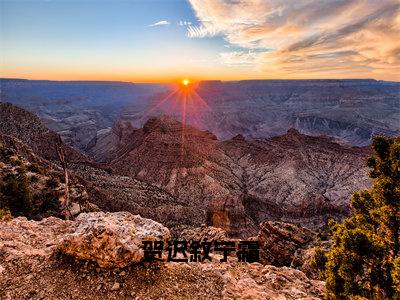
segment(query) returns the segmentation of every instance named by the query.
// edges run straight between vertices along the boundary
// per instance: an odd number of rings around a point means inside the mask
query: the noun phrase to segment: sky
[[[296,1],[270,0],[106,0],[0,0],[0,77],[60,80],[116,80],[138,82],[172,82],[186,78],[193,80],[292,79],[347,78],[371,78],[394,81],[400,81],[400,16],[398,0],[303,0]]]

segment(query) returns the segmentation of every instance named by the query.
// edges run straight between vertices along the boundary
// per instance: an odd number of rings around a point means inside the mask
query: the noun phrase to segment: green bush
[[[310,262],[312,268],[317,271],[322,278],[324,277],[324,273],[326,269],[327,258],[326,251],[320,247],[316,247],[315,252],[311,260],[311,264]]]
[[[352,201],[353,215],[341,223],[334,222],[330,224],[333,235],[333,246],[327,255],[326,272],[325,270],[327,294],[327,299],[396,299],[400,294],[399,266],[400,244],[399,236],[400,232],[400,138],[389,139],[377,136],[373,141],[372,147],[375,152],[375,156],[368,159],[368,165],[371,169],[370,177],[374,179],[373,187],[369,190],[359,192],[354,194]]]
[[[32,198],[32,193],[30,188],[29,181],[25,173],[21,173],[16,175],[10,175],[4,178],[4,181],[0,185],[0,208],[5,209],[3,208],[8,208],[13,216],[31,216],[33,211]]]

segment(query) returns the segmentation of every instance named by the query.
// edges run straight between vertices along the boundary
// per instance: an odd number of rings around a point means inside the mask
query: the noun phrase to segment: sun
[[[188,86],[190,83],[191,82],[187,79],[183,79],[181,82],[184,86]]]

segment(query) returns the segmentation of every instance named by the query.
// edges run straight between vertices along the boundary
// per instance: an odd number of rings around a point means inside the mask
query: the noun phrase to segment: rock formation
[[[71,161],[70,168],[85,188],[93,202],[103,209],[112,211],[125,210],[159,221],[171,228],[174,235],[186,226],[197,227],[204,224],[225,229],[230,236],[243,237],[255,236],[259,225],[263,220],[279,220],[299,223],[311,229],[323,227],[329,217],[339,218],[347,214],[350,196],[355,191],[368,187],[370,183],[364,161],[369,154],[368,148],[346,147],[338,144],[330,138],[305,136],[294,129],[289,130],[285,135],[268,139],[248,140],[239,135],[230,140],[221,142],[212,133],[199,130],[189,125],[184,125],[169,117],[149,119],[143,128],[135,129],[125,121],[118,122],[112,132],[119,138],[96,142],[105,148],[93,150],[97,158],[108,163],[101,166],[89,163],[71,148],[64,146]],[[55,150],[51,146],[57,135],[47,129],[32,114],[8,104],[1,104],[2,118],[1,130],[11,134],[30,146],[35,154],[55,160]]]
[[[73,232],[64,237],[58,248],[61,252],[79,259],[95,261],[102,267],[124,267],[128,265],[142,261],[144,257],[143,248],[143,241],[152,241],[156,240],[166,242],[170,237],[169,230],[160,224],[152,220],[143,218],[138,215],[133,215],[127,212],[107,213],[98,212],[100,213],[83,213],[78,216],[74,224]]]
[[[239,136],[227,141],[218,141],[214,135],[180,123],[168,117],[156,119],[150,119],[142,129],[128,129],[120,131],[119,146],[112,152],[119,154],[107,164],[115,173],[137,179],[158,187],[171,195],[176,202],[187,207],[187,213],[195,217],[190,220],[190,225],[199,226],[203,223],[224,229],[232,236],[251,236],[257,232],[259,223],[266,219],[296,222],[310,228],[316,229],[324,226],[328,217],[340,217],[348,213],[349,200],[353,192],[368,187],[370,183],[364,161],[369,154],[368,148],[346,147],[336,143],[330,138],[305,136],[293,128],[285,135],[268,139],[247,140]]]
[[[46,126],[60,135],[67,144],[81,150],[85,150],[91,140],[98,134],[110,128],[125,107],[127,103],[134,104],[137,109],[142,107],[142,102],[150,95],[165,90],[165,86],[157,84],[137,84],[129,82],[85,81],[63,81],[8,79],[0,79],[1,92],[0,101],[5,102],[10,102],[39,116]]]
[[[101,255],[97,255],[96,264],[91,257],[83,257],[76,253],[79,260],[57,254],[57,245],[79,232],[78,228],[87,220],[85,228],[100,229],[110,233],[117,229],[118,235],[103,240],[105,249],[109,249],[119,238],[123,239],[123,232],[130,234],[130,228],[124,228],[124,222],[135,219],[152,226],[135,226],[135,235],[144,236],[150,233],[149,229],[156,229],[156,233],[166,232],[158,224],[155,228],[153,223],[149,220],[138,219],[133,216],[127,217],[127,213],[99,214],[101,222],[94,226],[94,214],[83,214],[78,221],[65,221],[52,217],[39,221],[29,221],[24,218],[16,218],[11,221],[0,223],[0,287],[2,299],[46,298],[57,299],[156,299],[176,300],[183,299],[322,299],[324,292],[324,282],[316,280],[311,280],[301,271],[285,267],[264,266],[258,263],[253,264],[237,262],[233,259],[227,263],[212,262],[198,263],[165,263],[154,265],[135,264],[124,268],[99,268],[98,263],[107,266],[108,256],[103,256],[105,262],[101,262]],[[85,248],[95,249],[99,240],[91,238],[87,240],[80,239]],[[125,239],[130,240],[135,237],[127,235]]]
[[[368,79],[358,80],[252,80],[228,82],[200,82],[196,88],[193,97],[198,104],[193,109],[187,108],[185,118],[187,122],[203,130],[211,131],[220,139],[229,139],[239,134],[249,138],[267,138],[284,134],[289,128],[295,128],[304,134],[317,136],[322,135],[327,135],[335,138],[338,142],[355,146],[365,146],[370,144],[372,135],[382,134],[390,136],[399,135],[400,127],[398,120],[400,111],[400,104],[399,100],[400,86],[399,82],[387,82]],[[159,116],[163,114],[172,114],[176,119],[181,120],[181,109],[174,109],[174,98],[169,104],[157,105],[170,93],[169,91],[149,98],[147,109],[138,109],[136,105],[132,106],[125,118],[130,120],[136,127],[142,126],[145,121],[141,116],[152,108],[157,107],[151,111],[151,116]],[[197,95],[202,99],[198,100]]]
[[[400,83],[362,79],[360,80],[254,80],[227,82],[213,81],[200,82],[195,92],[207,103],[207,108],[202,102],[187,114],[187,121],[200,129],[211,131],[221,139],[229,139],[239,134],[249,138],[266,138],[283,134],[290,128],[297,128],[302,134],[332,136],[342,143],[359,146],[369,145],[372,134],[398,135],[400,129],[398,121],[400,106],[398,99]],[[8,79],[0,79],[2,91],[0,101],[13,103],[37,114],[48,127],[60,134],[67,143],[82,150],[90,148],[93,144],[93,139],[100,139],[106,132],[110,132],[113,124],[120,115],[136,127],[141,127],[149,117],[172,114],[180,120],[182,111],[174,109],[174,98],[169,105],[158,106],[161,100],[171,93],[169,85],[136,84],[119,82],[73,82]]]
[[[92,166],[77,164],[79,165],[71,165],[74,174],[83,179],[91,201],[100,208],[106,211],[128,211],[134,214],[139,214],[144,217],[152,219],[161,223],[169,228],[172,235],[176,236],[183,229],[192,224],[197,224],[199,217],[198,211],[196,211],[187,203],[180,201],[167,192],[157,187],[145,182],[135,179],[131,177],[112,174],[109,170],[96,168]]]
[[[34,153],[46,159],[52,160],[56,160],[58,159],[56,146],[59,145],[64,150],[69,161],[82,162],[89,161],[89,159],[78,151],[62,143],[58,134],[44,126],[41,120],[35,115],[23,109],[8,103],[0,103],[0,134],[9,135],[20,140],[31,148]]]
[[[182,231],[179,236],[179,239],[189,241],[223,241],[228,239],[226,233],[223,229],[210,226],[207,226],[203,225],[203,226],[195,228],[189,228],[182,230]]]
[[[294,257],[297,252],[303,249],[307,249],[316,244],[317,237],[316,233],[297,225],[281,222],[265,221],[260,226],[260,230],[258,236],[258,240],[260,244],[260,254],[261,262],[265,264],[271,264],[277,266],[291,266]]]

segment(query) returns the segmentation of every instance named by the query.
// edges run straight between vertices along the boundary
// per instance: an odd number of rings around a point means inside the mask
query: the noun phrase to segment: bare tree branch
[[[56,143],[56,149],[59,160],[64,173],[64,200],[63,209],[65,213],[65,217],[68,221],[72,216],[70,209],[69,196],[69,184],[68,167],[68,163],[66,158],[65,151],[63,145],[63,143],[60,136],[59,136]]]

